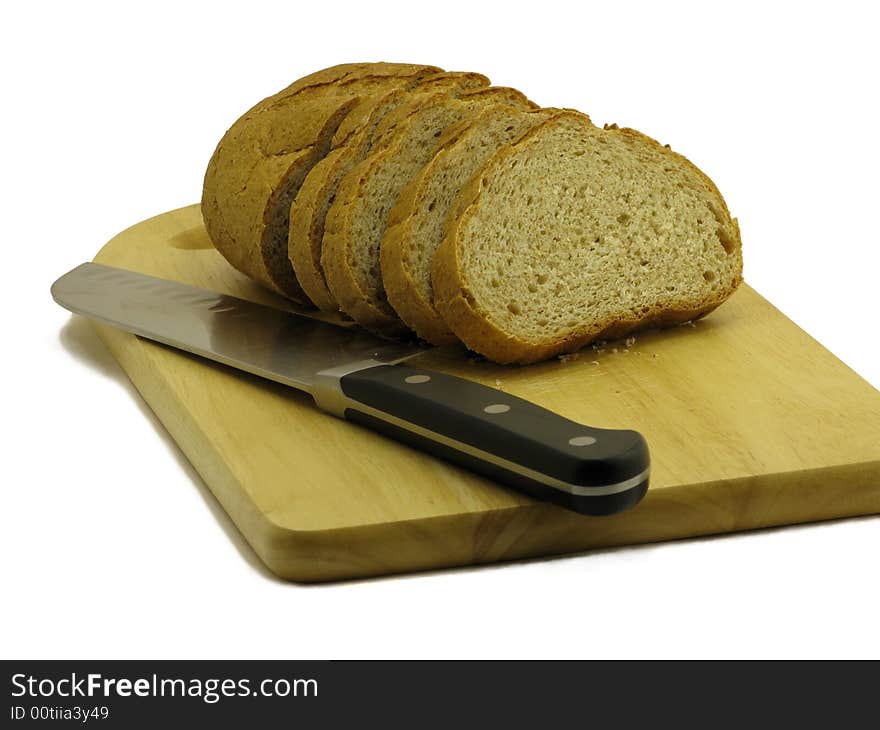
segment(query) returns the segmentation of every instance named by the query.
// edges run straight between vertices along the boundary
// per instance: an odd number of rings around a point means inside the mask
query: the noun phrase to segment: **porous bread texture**
[[[437,345],[448,345],[458,341],[434,306],[431,279],[431,262],[443,236],[443,225],[459,193],[473,174],[502,146],[510,143],[534,126],[560,113],[557,109],[523,111],[510,107],[496,107],[487,110],[457,126],[431,161],[421,170],[404,190],[389,215],[388,224],[380,246],[381,274],[388,301],[402,321],[423,339]]]
[[[306,173],[327,152],[334,134],[345,117],[366,94],[412,84],[419,79],[438,73],[440,69],[430,66],[379,63],[375,64],[347,64],[318,72],[296,82],[280,92],[260,102],[242,116],[221,139],[207,168],[203,187],[202,210],[206,228],[216,248],[239,270],[271,289],[304,304],[307,299],[298,284],[287,256],[287,229],[290,204]]]
[[[742,261],[739,228],[714,184],[689,161],[636,130],[594,127],[586,116],[568,111],[530,130],[517,143],[501,149],[465,187],[431,267],[435,306],[455,334],[471,349],[498,363],[529,363],[576,350],[594,340],[621,337],[638,328],[676,324],[703,316],[723,302],[742,281]]]
[[[435,154],[445,129],[491,105],[505,104],[527,109],[533,106],[521,93],[511,89],[490,87],[453,99],[444,94],[433,102],[425,104],[398,124],[389,143],[354,166],[341,181],[334,201],[327,214],[321,261],[328,287],[342,310],[363,326],[375,332],[390,336],[408,332],[386,300],[381,278],[379,248],[390,210],[408,182]]]
[[[337,311],[340,307],[327,286],[321,260],[326,214],[335,197],[338,185],[346,173],[369,152],[377,126],[389,115],[402,105],[407,105],[414,98],[422,98],[423,84],[427,84],[435,93],[442,90],[451,94],[488,85],[489,81],[484,75],[467,72],[450,72],[435,75],[417,83],[412,91],[396,90],[380,95],[374,95],[358,107],[360,114],[350,113],[339,127],[333,141],[334,148],[308,172],[291,207],[288,244],[288,254],[299,284],[313,304],[324,311]],[[357,123],[351,123],[357,117]]]

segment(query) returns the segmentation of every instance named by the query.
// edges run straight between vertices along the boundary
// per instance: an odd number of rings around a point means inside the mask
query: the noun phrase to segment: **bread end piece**
[[[340,65],[314,73],[295,82],[282,91],[259,102],[235,122],[220,141],[207,168],[203,186],[202,211],[207,230],[217,249],[239,270],[271,289],[301,303],[308,304],[308,299],[298,282],[286,254],[289,207],[305,174],[325,154],[338,127],[362,95],[376,88],[385,88],[440,72],[437,67],[394,63],[357,63]]]

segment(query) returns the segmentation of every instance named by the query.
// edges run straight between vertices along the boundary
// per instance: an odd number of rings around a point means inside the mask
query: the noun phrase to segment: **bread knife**
[[[354,326],[338,326],[290,311],[179,283],[96,263],[84,263],[58,279],[50,288],[55,301],[69,311],[128,332],[306,392],[322,410],[456,464],[530,496],[587,515],[611,515],[636,505],[646,493],[649,479],[649,451],[645,439],[636,431],[599,429],[577,423],[530,402],[472,381],[400,363],[426,351],[420,344],[384,340]]]

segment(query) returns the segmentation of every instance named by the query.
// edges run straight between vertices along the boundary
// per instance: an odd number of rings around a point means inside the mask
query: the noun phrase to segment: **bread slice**
[[[306,173],[328,151],[332,138],[347,114],[356,108],[365,95],[412,84],[423,78],[439,73],[440,69],[429,65],[381,64],[349,64],[324,70],[300,80],[281,92],[260,102],[237,121],[221,140],[208,166],[203,187],[202,212],[208,232],[218,250],[238,269],[268,287],[304,304],[307,300],[298,284],[287,255],[288,219],[290,205]]]
[[[402,321],[422,338],[436,345],[452,344],[458,341],[434,306],[431,279],[431,263],[443,237],[443,225],[454,201],[471,176],[501,147],[512,142],[532,127],[560,113],[557,109],[524,111],[509,107],[500,106],[485,110],[472,120],[466,120],[454,132],[431,161],[416,176],[403,192],[389,215],[388,225],[381,243],[380,254],[382,279],[388,301]]]
[[[741,282],[742,262],[739,229],[714,183],[686,159],[635,130],[593,126],[585,115],[568,111],[537,126],[513,144],[498,151],[463,190],[431,268],[436,307],[454,333],[471,349],[498,363],[529,363],[576,350],[593,340],[621,337],[638,328],[671,325],[701,317],[722,303]]]
[[[512,89],[490,87],[466,94],[457,99],[442,94],[425,103],[397,125],[389,143],[353,167],[340,183],[336,197],[327,214],[322,254],[322,264],[329,288],[342,310],[363,326],[386,335],[403,334],[406,330],[386,300],[380,272],[379,246],[386,227],[388,214],[404,187],[435,154],[445,129],[492,105],[504,104],[526,109],[535,107],[519,92]]]
[[[321,262],[321,257],[326,216],[341,180],[352,167],[366,156],[372,145],[376,128],[386,117],[424,93],[423,85],[427,84],[435,93],[444,90],[452,94],[489,85],[489,80],[480,74],[451,72],[428,77],[427,81],[419,81],[411,93],[398,89],[385,94],[372,97],[347,116],[337,131],[333,141],[333,149],[309,171],[290,210],[288,254],[298,281],[309,298],[317,307],[325,311],[338,311],[339,305],[328,289]]]

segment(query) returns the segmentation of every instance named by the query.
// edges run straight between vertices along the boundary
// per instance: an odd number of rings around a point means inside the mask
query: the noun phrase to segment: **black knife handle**
[[[383,365],[359,370],[342,376],[339,382],[346,399],[345,418],[470,469],[537,498],[547,500],[585,515],[609,515],[634,506],[644,495],[648,487],[649,453],[645,439],[636,431],[596,429],[574,422],[535,404],[469,380],[403,365]]]

